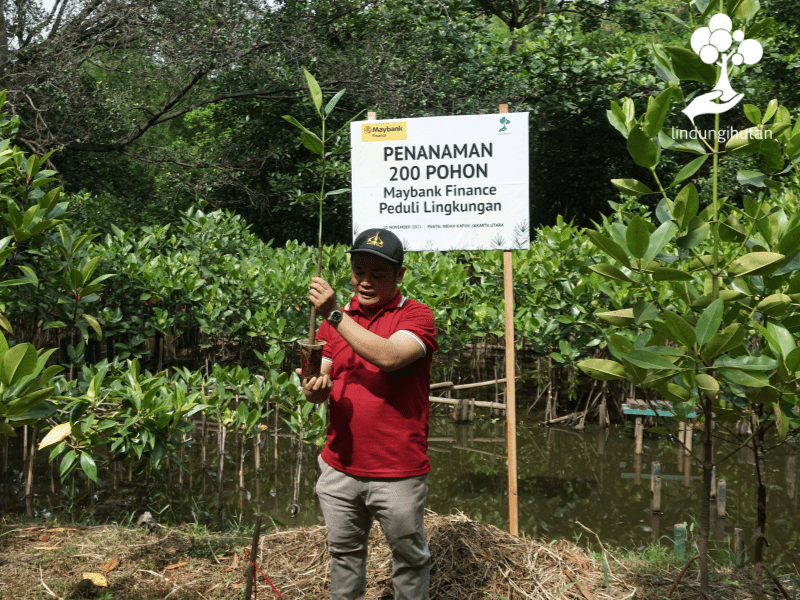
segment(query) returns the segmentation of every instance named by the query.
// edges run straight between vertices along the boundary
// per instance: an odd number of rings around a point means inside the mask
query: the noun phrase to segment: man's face
[[[395,274],[393,266],[389,261],[378,256],[367,253],[352,253],[352,264],[351,279],[355,295],[364,312],[371,316],[375,314],[395,296],[406,269],[403,267]]]

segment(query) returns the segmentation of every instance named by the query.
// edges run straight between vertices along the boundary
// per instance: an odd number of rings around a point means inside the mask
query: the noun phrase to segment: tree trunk
[[[703,459],[702,463],[703,469],[703,484],[700,535],[698,542],[698,547],[700,559],[700,583],[701,591],[707,599],[709,595],[708,556],[708,542],[710,529],[711,511],[711,495],[713,460],[712,427],[710,425],[713,421],[712,407],[712,399],[706,398],[703,405],[706,426],[704,430]]]
[[[767,499],[767,492],[765,478],[765,466],[763,448],[765,430],[755,418],[753,425],[756,429],[753,441],[757,479],[757,516],[756,535],[753,562],[753,570],[754,596],[755,600],[766,600],[767,597],[763,589],[763,551],[765,544],[765,534]],[[759,417],[763,414],[763,405],[757,405],[757,413]]]

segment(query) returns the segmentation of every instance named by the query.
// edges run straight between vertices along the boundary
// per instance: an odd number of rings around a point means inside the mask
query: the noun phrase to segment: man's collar
[[[390,310],[398,307],[402,307],[406,299],[398,288],[396,295],[385,305],[380,309],[376,315],[385,310]],[[344,306],[344,310],[349,313],[359,312],[365,316],[367,315],[361,308],[356,296],[354,294],[348,304]]]

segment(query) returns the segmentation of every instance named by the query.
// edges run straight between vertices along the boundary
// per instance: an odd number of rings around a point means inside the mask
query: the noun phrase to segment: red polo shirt
[[[386,339],[399,330],[413,336],[425,350],[425,355],[407,366],[392,372],[384,372],[359,356],[333,327],[323,321],[317,337],[327,342],[323,351],[324,358],[332,361],[331,377],[333,382],[329,405],[330,423],[327,434],[327,442],[322,454],[323,460],[335,469],[360,477],[395,478],[421,475],[431,470],[427,452],[427,440],[429,428],[429,402],[430,370],[434,351],[438,349],[433,313],[426,305],[404,297],[398,290],[398,294],[371,319],[363,313],[355,297],[342,309],[361,326]]]

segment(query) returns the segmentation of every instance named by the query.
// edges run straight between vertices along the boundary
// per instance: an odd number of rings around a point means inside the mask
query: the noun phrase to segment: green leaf
[[[776,427],[778,432],[781,439],[785,439],[787,435],[789,430],[790,424],[788,419],[781,409],[779,403],[773,403],[773,410],[775,415],[776,423]]]
[[[729,0],[725,12],[732,17],[734,17],[743,21],[746,21],[753,17],[761,8],[759,0]]]
[[[97,319],[90,315],[84,313],[82,316],[90,325],[94,330],[99,340],[102,340],[103,336],[102,330],[100,325]]]
[[[325,116],[328,116],[334,109],[339,100],[343,95],[345,93],[345,89],[342,89],[329,101],[325,108]]]
[[[294,201],[295,204],[304,202],[313,198],[316,198],[316,194],[312,193],[304,193],[296,198]]]
[[[595,313],[595,316],[614,325],[623,326],[634,324],[633,308],[621,309],[623,310],[601,312]]]
[[[760,124],[761,122],[762,114],[760,110],[757,106],[750,104],[744,104],[743,108],[745,115],[754,125]]]
[[[314,134],[310,132],[301,132],[301,140],[304,146],[311,151],[319,156],[323,155],[324,150],[322,142],[319,137]]]
[[[284,115],[281,117],[298,128],[303,132],[308,133],[312,133],[306,127],[301,124],[293,117],[289,115]]]
[[[658,319],[659,316],[656,307],[652,304],[641,299],[633,308],[633,312],[636,325],[641,325],[646,322]]]
[[[737,182],[742,185],[752,185],[756,187],[766,187],[764,182],[768,175],[757,171],[747,170],[742,170],[737,173]]]
[[[10,418],[18,418],[27,413],[46,400],[53,394],[54,386],[32,392],[9,402],[6,409],[6,416]]]
[[[717,331],[722,321],[724,307],[722,299],[717,299],[708,306],[699,317],[696,328],[696,338],[698,345],[702,346],[706,344]]]
[[[723,355],[716,359],[713,365],[715,369],[728,368],[733,368],[744,371],[772,371],[778,368],[778,361],[773,358],[766,356],[746,356],[734,357]]]
[[[731,263],[728,268],[728,276],[738,277],[767,274],[771,271],[776,269],[784,259],[785,255],[767,252],[751,252],[738,258]]]
[[[642,167],[650,169],[656,166],[658,162],[658,151],[656,146],[652,139],[647,134],[641,124],[636,124],[631,131],[627,141],[627,148],[635,163]]]
[[[718,369],[717,374],[731,382],[740,386],[756,388],[769,386],[769,381],[766,374],[758,372],[747,372],[736,369]]]
[[[778,249],[781,254],[788,255],[796,251],[800,248],[800,226],[795,226],[781,236]]]
[[[770,316],[780,316],[784,314],[792,302],[791,298],[785,294],[779,293],[777,294],[773,294],[761,300],[756,307],[757,311]]]
[[[24,377],[35,373],[38,363],[38,354],[32,344],[23,343],[15,346],[7,351],[3,357],[0,367],[0,380],[7,386],[13,385]]]
[[[664,357],[656,353],[644,350],[634,350],[625,354],[624,358],[632,364],[645,369],[668,370],[676,370],[680,368]]]
[[[98,482],[97,473],[97,467],[95,462],[93,458],[86,452],[82,452],[80,456],[80,461],[81,467],[84,472],[90,479],[96,483]]]
[[[339,195],[350,192],[352,188],[342,188],[340,189],[334,190],[324,193],[324,197],[334,196],[335,195]]]
[[[691,183],[682,188],[675,200],[673,206],[673,217],[676,221],[681,229],[685,229],[697,214],[699,209],[699,196],[696,187]]]
[[[690,222],[685,235],[674,241],[676,245],[683,250],[687,250],[701,244],[708,236],[711,226],[698,216],[693,218]]]
[[[629,252],[636,258],[644,258],[650,244],[650,235],[648,223],[637,214],[629,223],[626,230],[626,242]]]
[[[739,346],[744,342],[746,335],[746,329],[741,323],[734,323],[715,333],[707,343],[702,347],[701,354],[705,361],[709,362],[716,356],[722,353],[727,352]]]
[[[709,154],[705,154],[694,159],[683,167],[679,172],[669,187],[673,187],[687,179],[696,173],[703,165],[710,155]]]
[[[596,230],[588,230],[586,233],[592,243],[604,252],[619,262],[628,269],[630,266],[630,261],[624,249],[614,241],[604,236]]]
[[[657,267],[652,270],[652,279],[655,281],[690,281],[694,279],[693,275],[675,268],[661,267]]]
[[[625,370],[622,364],[614,361],[601,359],[587,359],[577,364],[578,368],[591,377],[595,379],[606,381],[618,380],[626,378]]]
[[[644,260],[645,264],[649,264],[664,248],[673,237],[677,229],[677,225],[672,221],[667,221],[661,224],[651,235],[648,248],[644,256]]]
[[[690,80],[703,82],[712,88],[716,83],[716,67],[712,65],[708,65],[703,62],[698,55],[691,50],[687,48],[676,46],[666,46],[665,48],[669,53],[672,60],[673,72],[682,80]]]
[[[666,383],[668,384],[658,387],[657,389],[662,395],[666,399],[673,402],[682,403],[692,401],[692,394],[687,390],[681,386],[674,383]]]
[[[761,125],[756,126],[743,130],[739,131],[728,140],[725,145],[725,151],[731,153],[759,153],[768,149],[774,143],[772,130]]]
[[[675,85],[679,85],[680,81],[673,71],[671,62],[666,54],[660,46],[653,44],[652,49],[653,49],[654,65],[656,72],[664,81]],[[682,23],[679,18],[670,12],[665,12],[665,16]],[[689,26],[684,23],[685,26]]]
[[[322,102],[322,93],[319,85],[313,75],[305,69],[302,69],[313,101],[317,111],[321,116]]]
[[[767,341],[770,347],[775,354],[779,354],[785,358],[795,349],[796,345],[793,336],[785,326],[770,319],[766,324],[766,328],[762,330]]]
[[[664,320],[669,332],[670,337],[673,341],[693,349],[696,339],[694,328],[682,317],[666,309],[663,313]]]
[[[662,128],[673,94],[673,88],[668,88],[663,91],[655,98],[651,97],[648,98],[648,106],[645,114],[644,127],[646,135],[652,138],[656,136]]]
[[[593,265],[589,266],[589,269],[598,273],[608,278],[620,281],[631,282],[632,280],[619,269],[609,264],[603,263]]]
[[[796,373],[800,367],[800,347],[797,347],[792,350],[789,353],[785,358],[785,364],[787,369],[792,373]]]
[[[641,196],[654,193],[649,187],[635,179],[612,179],[611,182],[623,195],[630,196]]]
[[[696,374],[696,382],[698,389],[704,393],[708,397],[712,399],[716,398],[720,388],[718,381],[712,376],[704,373]]]
[[[60,465],[60,476],[63,480],[70,471],[77,458],[77,454],[75,450],[71,449],[62,457]]]

